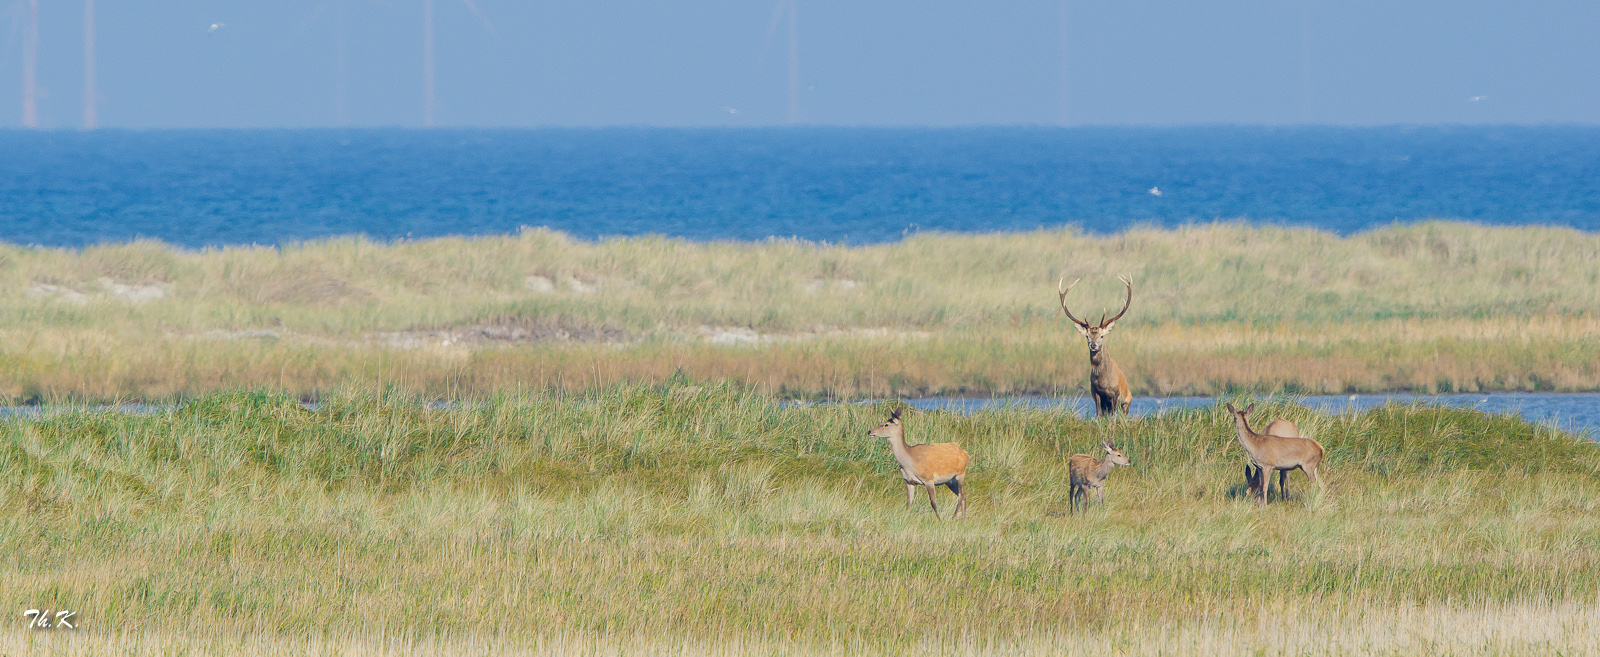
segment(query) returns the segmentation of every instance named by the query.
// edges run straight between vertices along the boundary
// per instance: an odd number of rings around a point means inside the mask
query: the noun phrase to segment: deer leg
[[[1288,470],[1279,470],[1279,488],[1280,500],[1287,500],[1289,495],[1287,488]]]
[[[907,498],[906,508],[909,510],[911,507],[915,496],[916,486],[910,483],[906,484]]]
[[[930,504],[937,519],[940,517],[935,498],[936,496],[936,485],[932,484],[925,484]]]
[[[964,483],[964,477],[957,478],[958,486],[958,510],[957,514],[964,517],[965,509],[967,500],[966,495],[966,491]]]
[[[1097,498],[1097,502],[1099,506],[1103,510],[1105,506],[1104,497],[1104,491],[1103,487],[1098,487],[1094,490],[1096,490]]]
[[[953,514],[953,518],[963,517],[965,505],[965,491],[959,477],[950,480],[946,485],[949,488],[957,495],[958,499],[957,506]]]

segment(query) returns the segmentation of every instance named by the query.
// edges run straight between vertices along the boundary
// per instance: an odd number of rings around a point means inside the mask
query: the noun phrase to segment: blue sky
[[[1213,123],[1274,124],[1600,123],[1600,2],[1567,0],[1513,2],[1328,0],[1113,0],[1025,1],[794,0],[798,54],[798,121],[834,125],[1168,125]],[[438,126],[756,126],[788,123],[788,8],[776,1],[474,0],[482,20],[464,0],[435,0]],[[423,0],[96,0],[100,125],[110,127],[237,127],[418,126],[423,120]],[[83,117],[83,0],[40,0],[39,117],[43,128],[77,128]],[[0,127],[20,124],[25,0],[0,0]]]

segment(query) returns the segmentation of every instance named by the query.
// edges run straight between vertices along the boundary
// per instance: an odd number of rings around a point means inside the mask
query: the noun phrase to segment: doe
[[[1106,480],[1115,465],[1131,466],[1131,461],[1120,451],[1114,448],[1110,441],[1103,441],[1102,445],[1107,453],[1103,459],[1096,459],[1086,454],[1075,454],[1069,460],[1070,483],[1071,487],[1070,500],[1075,513],[1080,504],[1087,504],[1086,496],[1088,489],[1093,489],[1100,504],[1104,506],[1103,488]]]
[[[1285,437],[1303,437],[1294,422],[1282,418],[1274,420],[1265,427],[1261,433],[1274,436]],[[1244,467],[1247,491],[1246,496],[1252,498],[1259,496],[1261,492],[1261,488],[1267,481],[1261,477],[1261,469],[1248,461]],[[1278,470],[1278,486],[1280,499],[1287,499],[1287,470]]]
[[[1261,505],[1266,503],[1266,489],[1272,471],[1286,472],[1298,468],[1305,472],[1310,480],[1322,484],[1318,474],[1318,467],[1324,455],[1324,449],[1317,441],[1301,437],[1279,436],[1255,432],[1249,426],[1247,417],[1256,404],[1251,404],[1242,410],[1237,409],[1230,403],[1225,406],[1234,417],[1238,440],[1258,470],[1255,479],[1260,482],[1260,488],[1251,487],[1252,492],[1259,490]],[[1280,492],[1284,489],[1280,481]],[[1251,474],[1247,466],[1247,475]]]
[[[866,433],[870,436],[887,439],[892,453],[900,468],[900,475],[907,488],[907,509],[914,500],[917,487],[924,487],[936,519],[940,516],[935,496],[937,486],[944,485],[959,497],[953,517],[962,517],[966,503],[964,481],[969,455],[955,443],[906,445],[903,428],[900,418],[901,409],[896,409],[884,423]]]

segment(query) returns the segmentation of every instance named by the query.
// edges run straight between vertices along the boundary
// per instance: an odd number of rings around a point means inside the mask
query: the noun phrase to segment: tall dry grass
[[[1600,592],[1600,446],[1546,427],[1472,411],[1400,406],[1332,416],[1281,402],[1264,404],[1259,417],[1288,417],[1327,448],[1324,489],[1293,476],[1290,499],[1261,508],[1243,496],[1240,454],[1226,413],[1214,407],[1140,419],[1085,420],[1063,412],[1011,409],[964,415],[910,412],[906,420],[912,441],[957,441],[973,455],[968,520],[941,523],[921,505],[908,511],[888,447],[862,434],[881,420],[888,406],[798,406],[725,383],[614,388],[585,395],[501,394],[472,404],[427,404],[397,392],[340,391],[310,411],[288,397],[246,393],[203,396],[175,410],[145,416],[70,410],[0,425],[0,597],[22,608],[74,609],[84,627],[75,635],[0,631],[0,650],[38,654],[272,654],[576,653],[1143,654],[1580,654],[1593,651]],[[1069,514],[1065,461],[1109,438],[1135,462],[1110,476],[1104,508]]]
[[[1317,392],[1600,389],[1600,236],[1565,229],[1436,223],[1389,227],[1344,238],[1316,230],[1224,223],[1095,237],[1068,230],[986,235],[920,234],[892,244],[854,247],[779,240],[754,243],[697,243],[654,237],[584,242],[541,229],[513,236],[378,243],[349,238],[278,247],[239,247],[192,252],[144,241],[71,250],[0,246],[0,391],[15,400],[57,397],[159,397],[243,386],[268,386],[308,395],[347,383],[396,385],[433,395],[480,394],[511,388],[579,388],[656,380],[679,370],[696,377],[739,380],[787,395],[1063,392],[1083,385],[1088,371],[1081,340],[1064,328],[1053,291],[1059,277],[1083,278],[1071,301],[1087,315],[1120,302],[1119,274],[1136,281],[1134,306],[1108,344],[1140,394],[1203,394],[1245,389]]]

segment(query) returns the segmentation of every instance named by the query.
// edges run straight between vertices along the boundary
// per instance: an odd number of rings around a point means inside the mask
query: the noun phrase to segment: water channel
[[[1600,393],[1494,393],[1426,395],[1394,393],[1357,395],[1291,397],[1306,407],[1333,413],[1361,411],[1391,403],[1406,405],[1415,404],[1474,409],[1489,413],[1519,415],[1535,423],[1549,423],[1596,440],[1600,440]],[[996,398],[935,397],[905,400],[910,406],[923,410],[944,410],[964,413],[1011,407],[1041,408],[1070,411],[1084,417],[1093,414],[1093,401],[1085,396],[1065,397],[1019,396]],[[1217,403],[1221,397],[1135,397],[1130,410],[1132,416],[1150,416],[1187,409],[1207,407]]]

